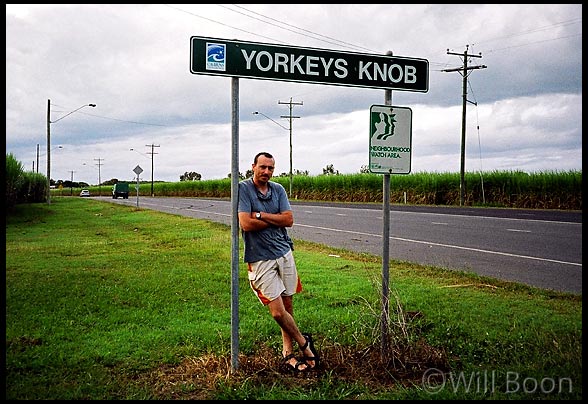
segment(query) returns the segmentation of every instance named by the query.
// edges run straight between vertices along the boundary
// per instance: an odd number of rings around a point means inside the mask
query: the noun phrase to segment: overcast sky
[[[301,5],[280,4],[276,5],[6,5],[6,152],[14,155],[26,168],[46,174],[47,121],[48,99],[51,105],[51,178],[86,182],[93,184],[111,179],[134,180],[133,170],[138,164],[144,169],[140,179],[150,179],[152,162],[155,180],[178,181],[181,174],[193,171],[201,174],[203,180],[225,178],[231,171],[231,77],[194,74],[190,70],[190,37],[195,36],[378,55],[391,51],[398,57],[426,59],[429,65],[429,83],[427,92],[392,91],[392,105],[412,109],[411,172],[460,172],[463,76],[452,69],[463,67],[463,57],[453,53],[481,56],[468,58],[468,66],[487,66],[470,70],[467,78],[466,171],[520,170],[527,172],[582,170],[582,4],[502,5],[498,4],[406,5],[381,4]],[[276,174],[289,172],[290,146],[287,102],[303,104],[293,106],[292,139],[293,168],[318,176],[328,164],[341,173],[355,173],[368,164],[370,106],[385,104],[385,90],[307,83],[240,78],[239,83],[239,172],[248,171],[256,151],[270,151],[276,158]],[[86,107],[64,116],[91,102],[97,107]]]

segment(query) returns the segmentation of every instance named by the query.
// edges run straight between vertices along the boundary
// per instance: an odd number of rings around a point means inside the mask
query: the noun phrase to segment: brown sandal
[[[304,345],[300,347],[300,348],[303,353],[303,357],[301,359],[307,364],[308,368],[313,369],[318,368],[320,362],[320,358],[316,349],[314,343],[310,334],[303,334],[306,341]],[[308,356],[304,355],[304,350],[308,347],[311,351],[314,356]],[[314,361],[314,366],[311,367],[306,361]]]
[[[286,367],[289,370],[295,372],[304,372],[312,369],[312,367],[308,364],[304,358],[297,358],[295,354],[291,353],[283,358],[283,363]],[[297,361],[295,365],[290,364],[290,360],[294,358],[297,360]],[[306,366],[306,367],[302,369],[300,369],[301,364]]]

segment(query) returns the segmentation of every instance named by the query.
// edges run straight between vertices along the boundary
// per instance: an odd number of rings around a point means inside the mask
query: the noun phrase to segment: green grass
[[[295,314],[302,332],[311,332],[320,348],[324,367],[310,376],[288,375],[275,370],[282,346],[278,327],[249,290],[244,263],[240,264],[239,295],[239,370],[231,373],[231,263],[230,228],[221,224],[87,199],[55,197],[50,204],[20,204],[6,220],[6,399],[459,399],[581,399],[582,393],[582,296],[537,289],[460,272],[390,261],[390,346],[394,359],[379,363],[374,357],[380,348],[380,290],[381,264],[379,258],[297,240],[295,254],[305,290],[295,298]],[[411,313],[419,313],[415,321],[405,319]],[[438,368],[444,376],[432,377]]]

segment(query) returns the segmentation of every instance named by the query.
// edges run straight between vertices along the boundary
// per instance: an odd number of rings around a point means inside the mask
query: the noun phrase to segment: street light
[[[133,148],[128,149],[131,151],[133,151],[149,159],[150,157],[145,154],[140,152]]]
[[[270,120],[279,126],[286,130],[289,130],[289,128],[285,127],[278,122],[266,115],[258,111],[251,112],[253,113],[251,114],[256,115],[258,114],[263,116]]]
[[[40,172],[39,171],[39,158],[45,156],[46,156],[47,153],[39,154],[39,144],[37,144],[37,149],[36,160],[37,162],[36,173]],[[57,149],[61,149],[64,147],[61,145],[54,147],[50,150],[53,151]],[[35,168],[34,163],[33,161],[33,170],[35,173]]]
[[[38,174],[40,165],[39,162],[39,158],[47,155],[47,153],[39,154],[39,144],[37,144],[37,152],[36,156],[37,166],[36,171]],[[50,150],[53,151],[59,148],[60,149],[62,149],[64,147],[61,145],[54,147]]]
[[[51,152],[50,143],[50,124],[55,123],[74,113],[83,108],[87,106],[92,107],[96,107],[96,104],[85,104],[54,121],[51,121],[50,116],[50,99],[48,99],[47,108],[47,120],[46,118],[47,126],[47,203],[50,204],[50,150]]]
[[[280,127],[285,130],[289,130],[290,132],[290,161],[289,180],[289,194],[287,195],[291,196],[292,192],[292,133],[291,128],[288,128],[266,115],[265,114],[258,111],[255,111],[251,113],[254,115],[261,115],[270,120]]]

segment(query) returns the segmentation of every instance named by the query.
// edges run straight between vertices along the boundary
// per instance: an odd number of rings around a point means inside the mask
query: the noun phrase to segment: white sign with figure
[[[369,171],[373,173],[384,174],[410,174],[411,166],[412,120],[412,112],[410,108],[385,105],[372,105],[370,108],[370,127],[369,134],[370,138],[369,149]]]

